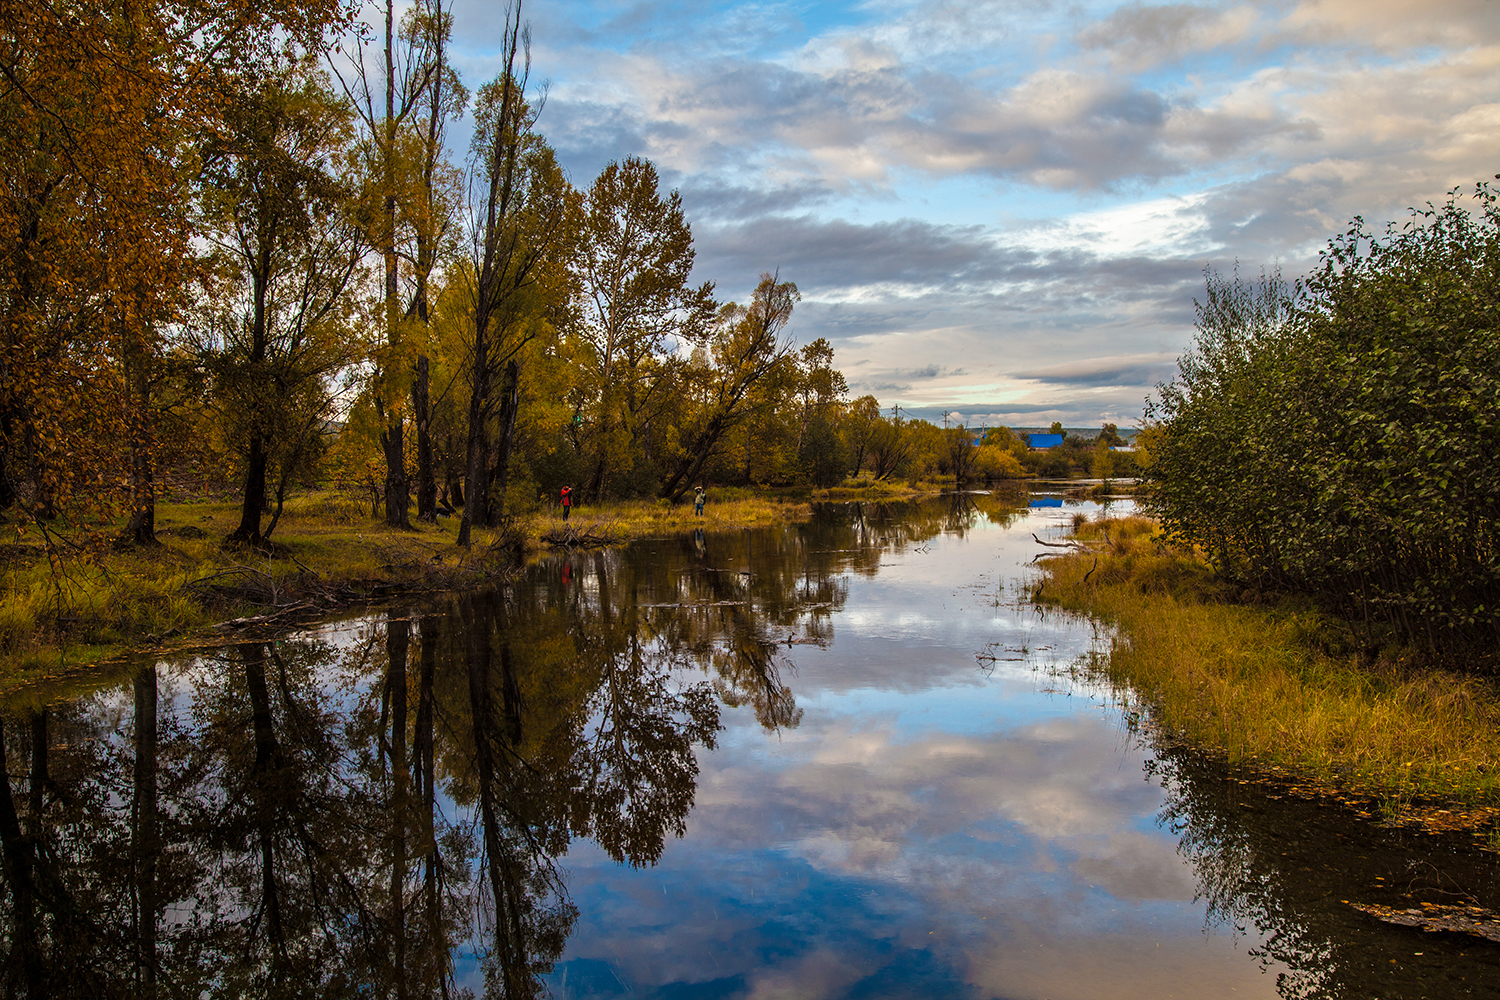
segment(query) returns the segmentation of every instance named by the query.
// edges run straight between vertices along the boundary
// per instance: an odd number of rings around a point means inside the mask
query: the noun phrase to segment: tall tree
[[[853,401],[845,415],[844,428],[844,439],[850,461],[850,473],[857,476],[863,468],[874,437],[878,431],[881,418],[879,403],[873,395],[865,395]]]
[[[161,330],[172,321],[194,264],[190,182],[202,138],[214,132],[227,105],[220,84],[224,74],[259,60],[276,42],[295,39],[307,44],[344,15],[336,0],[322,0],[280,8],[183,0],[127,0],[82,14],[71,7],[4,0],[0,4],[0,122],[0,170],[7,179],[0,200],[0,508],[18,506],[54,542],[47,520],[56,514],[110,513],[127,498],[136,508],[132,534],[151,539],[153,437],[146,389]],[[131,455],[130,473],[116,475],[120,454]]]
[[[706,350],[697,353],[695,408],[682,431],[673,466],[659,494],[677,501],[693,486],[706,464],[717,453],[728,432],[743,422],[749,392],[788,355],[791,348],[782,335],[800,296],[795,283],[779,281],[779,274],[763,273],[748,307],[730,303],[721,309]]]
[[[386,468],[384,499],[386,524],[408,528],[410,493],[405,458],[406,394],[412,366],[400,298],[401,241],[409,199],[402,195],[425,165],[425,155],[412,156],[413,132],[420,109],[429,106],[428,91],[443,77],[443,50],[447,36],[447,22],[441,7],[422,4],[413,10],[398,32],[395,0],[387,0],[379,7],[383,15],[383,47],[378,69],[366,64],[363,46],[354,49],[355,65],[350,75],[333,65],[358,116],[364,135],[365,211],[363,217],[367,239],[382,261],[379,295],[383,342],[375,355],[372,401],[381,424],[379,438]]]
[[[286,62],[275,60],[245,76],[205,184],[203,214],[209,223],[220,287],[204,334],[219,407],[231,436],[243,448],[244,472],[240,523],[229,537],[256,545],[271,533],[260,528],[270,470],[279,472],[277,514],[289,479],[315,446],[323,420],[331,417],[326,380],[352,360],[347,331],[348,289],[364,251],[357,228],[347,218],[349,193],[339,177],[350,138],[348,107],[329,89],[314,62],[307,58]]]
[[[645,159],[631,157],[607,165],[584,195],[582,219],[574,260],[582,288],[578,332],[578,399],[588,430],[588,494],[597,500],[605,494],[611,476],[638,455],[650,462],[654,448],[652,417],[669,389],[676,348],[683,338],[701,338],[713,316],[712,283],[689,286],[694,257],[691,231],[684,217],[679,192],[661,196],[656,168]]]
[[[467,101],[467,92],[448,62],[448,47],[452,26],[452,12],[436,0],[410,10],[403,26],[403,38],[412,46],[421,38],[432,67],[423,108],[425,120],[418,116],[415,130],[421,176],[407,194],[408,203],[404,212],[411,235],[410,263],[412,290],[405,317],[417,323],[420,345],[416,351],[412,388],[412,418],[417,437],[417,478],[416,491],[418,519],[436,520],[437,489],[434,471],[431,387],[431,327],[432,283],[435,270],[455,256],[452,237],[458,208],[458,177],[445,158],[447,120],[461,113]]]
[[[568,277],[562,250],[576,202],[552,151],[534,130],[537,110],[524,100],[529,73],[529,27],[522,24],[520,0],[506,7],[504,39],[505,67],[500,76],[480,90],[477,101],[472,185],[479,190],[472,239],[474,287],[472,336],[469,347],[470,397],[467,418],[465,505],[457,543],[468,546],[473,526],[486,526],[492,522],[492,484],[503,495],[505,480],[491,483],[497,472],[504,476],[513,444],[521,371],[516,357],[527,344],[554,325],[567,300]],[[493,434],[489,425],[498,416]]]

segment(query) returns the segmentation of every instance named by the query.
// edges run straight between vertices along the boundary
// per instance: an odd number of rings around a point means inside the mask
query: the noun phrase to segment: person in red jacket
[[[560,496],[564,522],[568,520],[572,504],[571,485],[566,485],[562,487]]]

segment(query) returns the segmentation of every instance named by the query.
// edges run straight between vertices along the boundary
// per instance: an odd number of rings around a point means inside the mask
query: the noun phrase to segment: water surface
[[[1496,995],[1496,945],[1383,924],[1346,904],[1495,903],[1494,863],[1447,841],[1379,829],[1243,780],[1179,747],[1155,746],[1135,729],[1139,708],[1078,669],[1109,641],[1098,625],[1030,605],[1030,562],[1088,502],[1036,507],[1026,495],[961,495],[919,505],[829,505],[809,525],[677,537],[546,559],[513,585],[394,607],[286,636],[253,636],[188,658],[135,664],[128,679],[48,704],[13,704],[0,715],[9,794],[0,796],[7,992],[33,996],[380,996],[1093,998],[1098,997],[1396,997]]]

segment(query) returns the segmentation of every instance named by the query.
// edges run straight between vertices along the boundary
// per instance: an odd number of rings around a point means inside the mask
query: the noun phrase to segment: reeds
[[[1230,761],[1280,768],[1323,785],[1379,798],[1397,811],[1414,800],[1479,805],[1500,803],[1500,697],[1491,681],[1420,665],[1400,649],[1358,649],[1349,628],[1305,605],[1243,603],[1197,556],[1165,545],[1149,519],[1132,518],[1082,525],[1078,539],[1098,549],[1098,568],[1085,583],[1096,554],[1079,552],[1046,560],[1042,600],[1116,622],[1118,631],[1101,669],[1111,682],[1130,689],[1150,706],[1164,732],[1222,751]]]

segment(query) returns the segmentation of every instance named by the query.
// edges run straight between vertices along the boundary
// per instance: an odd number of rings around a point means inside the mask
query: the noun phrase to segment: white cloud
[[[871,0],[846,6],[635,4],[624,12],[589,5],[548,8],[539,27],[536,75],[554,82],[543,126],[581,183],[611,157],[646,154],[683,187],[699,241],[699,273],[735,296],[764,268],[779,266],[806,294],[795,323],[801,336],[830,336],[859,385],[910,403],[1089,422],[1139,411],[1141,389],[1012,377],[1115,356],[1177,355],[1191,340],[1191,302],[1203,265],[1260,267],[1278,260],[1295,273],[1355,214],[1379,221],[1493,173],[1500,161],[1500,19],[1491,0],[1322,0],[1159,4]],[[905,379],[914,353],[953,376]],[[466,49],[476,67],[488,57],[472,35]],[[976,185],[994,193],[980,205],[970,205]]]

